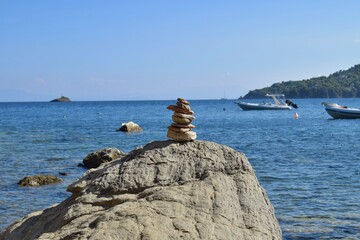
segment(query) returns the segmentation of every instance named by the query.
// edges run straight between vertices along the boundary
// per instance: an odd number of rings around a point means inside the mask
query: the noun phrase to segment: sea
[[[300,108],[283,111],[243,111],[234,103],[238,100],[190,100],[191,106],[195,113],[196,119],[193,123],[199,140],[207,140],[226,145],[245,154],[254,169],[261,186],[265,189],[274,209],[283,233],[283,239],[360,239],[360,120],[334,120],[326,112],[321,104],[325,101],[353,107],[360,107],[360,99],[292,99]],[[173,101],[98,101],[59,103],[45,102],[30,102],[0,103],[0,232],[13,222],[32,212],[44,209],[69,197],[70,193],[66,192],[67,186],[82,176],[86,169],[78,166],[86,155],[96,150],[107,147],[115,147],[125,152],[153,141],[166,140],[167,127],[171,124],[172,113],[166,106],[177,103],[175,98]],[[46,174],[57,176],[65,180],[59,184],[37,187],[19,187],[16,183],[27,175]],[[115,131],[124,123],[130,121],[137,123],[145,130],[139,133],[127,133]],[[248,100],[254,102],[262,100]],[[66,176],[59,175],[66,172]]]

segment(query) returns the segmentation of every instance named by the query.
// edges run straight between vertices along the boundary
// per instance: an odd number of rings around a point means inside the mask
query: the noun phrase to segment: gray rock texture
[[[251,239],[261,240],[282,238],[281,231],[272,206],[265,192],[260,186],[252,168],[244,155],[228,147],[211,142],[203,141],[183,142],[164,141],[153,142],[131,152],[120,160],[116,160],[86,172],[82,178],[68,187],[68,191],[73,193],[71,197],[59,204],[43,211],[32,213],[9,227],[0,236],[0,240],[25,239],[168,239]]]
[[[96,151],[87,155],[83,160],[83,163],[85,167],[90,168],[95,168],[99,167],[102,163],[106,163],[112,161],[112,160],[120,158],[126,155],[127,154],[115,148],[104,148]]]

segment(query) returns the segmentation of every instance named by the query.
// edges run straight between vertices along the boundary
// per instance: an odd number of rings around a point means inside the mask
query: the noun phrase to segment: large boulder
[[[7,228],[0,238],[9,240],[16,239],[116,239],[245,239],[264,240],[282,239],[281,231],[272,206],[265,192],[260,186],[252,168],[245,156],[229,147],[206,141],[181,142],[161,141],[148,144],[142,148],[133,151],[120,160],[115,160],[99,169],[89,171],[80,179],[68,187],[68,191],[73,192],[72,196],[58,205],[29,215]]]
[[[112,161],[112,160],[120,158],[126,155],[125,153],[115,148],[103,148],[87,155],[83,160],[83,163],[85,167],[90,168],[96,168],[100,166],[100,164]]]
[[[63,180],[55,176],[49,175],[36,175],[32,176],[29,176],[25,177],[21,180],[18,183],[19,186],[38,186],[52,184],[62,182]]]

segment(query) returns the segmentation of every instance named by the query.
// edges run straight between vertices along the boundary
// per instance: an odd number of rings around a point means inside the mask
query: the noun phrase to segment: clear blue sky
[[[222,97],[237,98],[251,90],[268,86],[276,82],[305,79],[322,75],[328,75],[341,69],[345,70],[360,62],[360,1],[354,0],[248,1],[185,1],[165,0],[123,1],[63,0],[59,1],[41,0],[0,0],[0,101],[47,101],[65,94],[73,100],[122,100],[175,99],[180,96],[189,99],[217,99]]]

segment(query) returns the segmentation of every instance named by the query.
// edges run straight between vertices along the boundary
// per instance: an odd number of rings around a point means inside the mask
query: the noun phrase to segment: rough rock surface
[[[9,227],[0,236],[0,240],[25,239],[136,239],[253,239],[259,240],[281,239],[281,231],[272,206],[264,190],[260,187],[253,170],[245,156],[228,147],[211,142],[203,141],[184,142],[164,141],[162,142],[153,142],[133,151],[120,160],[115,160],[95,170],[90,170],[80,179],[68,187],[68,191],[73,192],[72,196],[60,204],[39,212],[32,213]]]
[[[112,160],[120,158],[126,155],[127,154],[115,148],[104,148],[91,153],[84,158],[83,161],[84,166],[88,168],[96,168],[100,166],[100,164],[112,161]]]
[[[129,122],[121,124],[123,125],[118,129],[117,130],[117,131],[128,132],[138,132],[142,131],[142,128],[137,124],[131,121]]]
[[[38,186],[52,184],[62,182],[63,180],[55,176],[47,175],[37,175],[33,176],[28,176],[24,178],[18,182],[18,185],[23,186]]]

